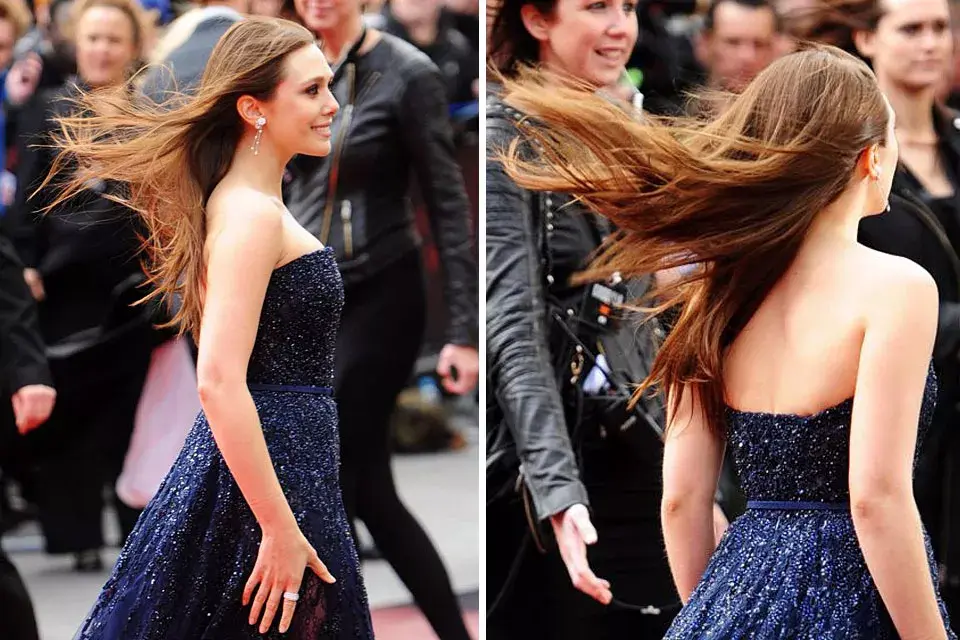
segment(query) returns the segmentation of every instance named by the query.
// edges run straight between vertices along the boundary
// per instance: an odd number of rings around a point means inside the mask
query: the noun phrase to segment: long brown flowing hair
[[[50,211],[84,191],[91,180],[98,179],[119,184],[119,192],[104,196],[138,213],[146,226],[144,267],[151,290],[139,303],[159,298],[171,304],[177,295],[183,302],[167,325],[199,335],[205,285],[206,204],[216,185],[225,177],[246,127],[236,110],[237,100],[245,95],[268,101],[285,75],[284,62],[288,55],[315,42],[311,33],[299,25],[279,19],[250,18],[233,25],[216,45],[195,96],[172,96],[167,103],[156,105],[146,98],[133,98],[130,86],[79,94],[73,114],[59,119],[53,142],[60,151],[40,189],[57,188],[57,196],[45,210]]]
[[[859,156],[872,145],[885,143],[889,114],[872,72],[864,63],[834,47],[818,46],[785,57],[766,68],[716,119],[638,119],[612,103],[528,69],[505,84],[504,101],[528,117],[520,126],[522,135],[499,155],[506,172],[520,186],[531,190],[567,192],[612,221],[618,229],[578,281],[601,280],[618,272],[625,278],[688,265],[700,265],[675,283],[651,292],[660,302],[652,308],[654,314],[677,306],[679,317],[660,349],[650,374],[634,395],[656,385],[667,392],[674,413],[685,389],[694,393],[713,432],[723,436],[725,403],[722,356],[797,255],[816,215],[840,196],[851,180]],[[537,156],[528,161],[522,141],[536,142]]]

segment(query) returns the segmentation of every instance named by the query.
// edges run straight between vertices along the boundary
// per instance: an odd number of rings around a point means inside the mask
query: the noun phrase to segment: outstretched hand
[[[552,516],[550,519],[562,558],[574,587],[605,605],[611,603],[612,595],[609,582],[597,577],[588,564],[586,547],[597,542],[597,532],[591,522],[587,508],[581,504],[575,504],[563,512]]]

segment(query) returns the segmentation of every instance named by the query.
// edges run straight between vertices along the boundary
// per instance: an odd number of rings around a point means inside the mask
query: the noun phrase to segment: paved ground
[[[396,457],[394,463],[398,486],[404,500],[421,521],[439,548],[466,610],[466,619],[477,638],[477,595],[479,583],[479,454],[475,418],[472,427],[466,431],[471,444],[464,450],[447,453]],[[70,559],[63,557],[49,557],[38,551],[40,540],[35,531],[25,528],[7,537],[3,543],[24,576],[37,608],[42,640],[70,640],[108,574],[79,575],[70,571]],[[410,606],[409,594],[386,563],[375,561],[365,563],[364,569],[378,640],[429,640],[434,637],[416,609]],[[115,560],[116,551],[111,551],[109,561]]]

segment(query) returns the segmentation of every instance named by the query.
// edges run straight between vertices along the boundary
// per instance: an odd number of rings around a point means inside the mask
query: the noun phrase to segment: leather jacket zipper
[[[343,228],[345,248],[345,257],[349,259],[353,257],[352,209],[350,200],[344,200],[341,204],[340,215]]]

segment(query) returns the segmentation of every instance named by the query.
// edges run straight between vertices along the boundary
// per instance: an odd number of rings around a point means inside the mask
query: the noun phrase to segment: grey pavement
[[[460,451],[431,454],[395,456],[394,469],[401,497],[425,527],[445,561],[456,591],[462,594],[476,592],[479,586],[479,448],[475,418],[465,432],[470,446]],[[47,556],[40,551],[41,540],[36,530],[25,527],[3,539],[3,545],[23,575],[34,601],[41,630],[41,640],[71,640],[107,576],[107,572],[83,575],[71,572],[71,558]],[[372,609],[410,603],[410,595],[391,569],[384,561],[364,562],[365,579]],[[116,535],[112,518],[107,518],[109,539]],[[115,559],[118,551],[111,549],[105,558],[111,564]],[[365,540],[367,534],[361,528],[360,537]]]

